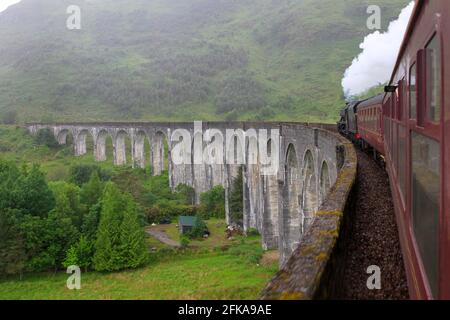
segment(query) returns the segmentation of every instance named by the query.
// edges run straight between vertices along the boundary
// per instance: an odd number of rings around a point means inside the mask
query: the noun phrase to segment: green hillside
[[[360,50],[358,46],[364,35],[370,32],[366,27],[366,7],[375,3],[382,7],[383,28],[410,0],[144,0],[24,0],[17,5],[0,14],[0,114],[16,109],[20,121],[163,120],[268,120],[335,121],[343,102],[341,83],[342,74]],[[66,7],[73,4],[81,6],[82,30],[71,31],[66,28]]]

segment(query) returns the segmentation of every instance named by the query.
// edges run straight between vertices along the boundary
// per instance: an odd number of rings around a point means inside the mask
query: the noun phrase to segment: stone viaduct
[[[163,170],[168,170],[170,185],[173,189],[180,184],[185,184],[193,187],[196,193],[196,201],[199,202],[199,195],[216,185],[223,184],[226,194],[226,219],[230,222],[228,199],[233,183],[241,166],[243,167],[244,213],[243,223],[245,231],[255,227],[262,236],[262,246],[266,249],[280,249],[280,266],[284,266],[293,252],[303,240],[307,231],[316,218],[316,214],[337,180],[345,163],[346,153],[343,140],[335,134],[316,125],[294,123],[224,122],[159,123],[71,123],[45,124],[31,123],[26,125],[31,134],[35,134],[42,129],[50,129],[60,144],[66,144],[70,135],[73,140],[75,156],[81,156],[87,153],[87,138],[92,139],[95,161],[107,161],[106,142],[110,138],[112,142],[114,164],[118,166],[127,165],[143,168],[151,164],[153,175],[160,175]],[[270,164],[261,162],[261,148],[266,148],[266,152],[277,164],[277,171],[271,174],[263,174],[263,170]],[[223,150],[214,154],[201,151],[210,143],[220,141],[220,136],[228,138],[222,141]],[[224,161],[211,163],[196,162],[193,158],[199,150],[204,157],[214,157]],[[242,150],[246,160],[245,164],[227,161],[227,156],[237,161],[239,153],[235,150]],[[185,158],[192,159],[191,163],[178,163],[174,158],[182,153]],[[188,141],[187,147],[179,148],[178,143]],[[259,134],[265,128],[267,135],[263,140]],[[177,133],[181,130],[188,132],[189,136]],[[149,151],[145,152],[145,145],[149,145]],[[234,134],[230,135],[227,130],[233,130]],[[127,164],[127,158],[132,160]],[[200,145],[195,141],[201,141]]]

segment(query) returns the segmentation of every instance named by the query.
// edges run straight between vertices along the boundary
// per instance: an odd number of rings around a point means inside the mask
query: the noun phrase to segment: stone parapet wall
[[[313,222],[302,238],[299,245],[282,268],[268,284],[261,294],[261,299],[274,300],[299,300],[322,299],[332,296],[339,290],[342,271],[341,258],[344,252],[346,232],[349,226],[349,221],[352,216],[352,203],[353,199],[352,192],[356,180],[357,168],[357,159],[353,145],[342,137],[329,133],[329,148],[336,148],[341,156],[338,160],[338,178],[320,207]]]

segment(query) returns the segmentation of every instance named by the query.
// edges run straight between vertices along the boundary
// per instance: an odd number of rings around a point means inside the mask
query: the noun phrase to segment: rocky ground
[[[387,173],[383,170],[365,153],[358,151],[358,173],[355,215],[350,237],[350,244],[347,250],[345,265],[344,284],[342,299],[409,299],[406,277],[401,250]],[[370,276],[366,271],[368,267],[373,265],[380,267],[381,273],[381,290],[368,290],[367,281]]]

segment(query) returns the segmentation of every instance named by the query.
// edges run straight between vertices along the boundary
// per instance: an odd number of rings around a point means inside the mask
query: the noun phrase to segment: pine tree
[[[120,253],[120,234],[123,217],[123,213],[126,209],[126,204],[121,193],[114,183],[110,182],[105,185],[104,193],[101,200],[102,206],[99,225],[96,236],[95,248],[95,252],[93,261],[95,270],[100,271],[111,271],[123,269],[123,264]]]
[[[243,225],[243,170],[241,166],[239,169],[238,176],[234,179],[230,196],[230,212],[231,222],[241,226]]]
[[[75,265],[78,265],[78,260],[77,247],[76,245],[72,245],[69,249],[66,254],[66,257],[63,263],[63,266],[67,268],[67,267]]]
[[[89,180],[88,183],[84,184],[81,190],[81,202],[86,205],[88,209],[89,209],[98,202],[102,195],[103,189],[103,184],[100,179],[99,175],[97,171],[93,171]]]
[[[87,271],[88,268],[92,265],[93,253],[93,243],[89,241],[86,237],[82,235],[77,245],[77,252],[78,266],[85,269]]]
[[[136,205],[131,196],[122,194],[114,183],[109,182],[106,186],[101,202],[102,207],[101,210],[100,221],[96,236],[94,260],[93,258],[94,268],[98,271],[113,271],[128,268],[133,268],[143,264],[146,260],[147,256],[147,248],[145,242],[145,236],[142,228],[139,223]]]
[[[0,274],[20,274],[21,276],[25,266],[26,259],[25,242],[23,236],[19,228],[19,223],[20,211],[7,209],[5,210],[1,209],[0,212]]]
[[[93,251],[92,244],[86,237],[82,235],[77,243],[70,247],[66,254],[66,258],[63,264],[66,268],[73,265],[79,266],[80,268],[84,268],[86,272],[91,265],[93,256]]]
[[[22,185],[24,177],[20,172],[16,165],[12,162],[0,161],[0,208],[5,209],[9,208],[12,209],[20,209],[20,205],[22,202],[23,193],[22,190]]]
[[[127,202],[127,206],[121,227],[121,234],[120,238],[121,246],[121,255],[124,263],[127,268],[135,268],[145,263],[148,257],[148,249],[145,240],[145,233],[139,222],[138,214],[136,205],[131,197],[127,195],[124,197]]]
[[[97,231],[100,219],[101,209],[101,204],[99,201],[98,203],[92,206],[87,214],[84,215],[83,219],[82,232],[85,237],[91,242],[95,242],[96,236]]]
[[[39,165],[33,165],[32,169],[27,174],[21,186],[21,193],[19,198],[20,204],[20,209],[29,214],[39,216],[46,216],[54,208],[55,202],[54,196],[48,185],[44,174],[40,170]]]

